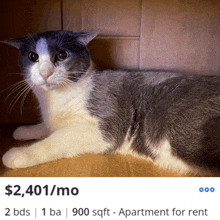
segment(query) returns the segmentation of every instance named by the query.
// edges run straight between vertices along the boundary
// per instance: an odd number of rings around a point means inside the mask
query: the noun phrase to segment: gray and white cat
[[[129,154],[154,161],[154,163],[164,168],[169,168],[184,173],[188,172],[213,171],[219,175],[220,171],[220,76],[211,76],[187,75],[163,71],[140,71],[110,70],[100,71],[94,68],[86,45],[98,34],[90,32],[51,31],[50,32],[35,34],[4,41],[20,50],[19,61],[20,68],[25,75],[26,81],[38,99],[42,114],[42,123],[33,126],[23,126],[16,129],[12,136],[18,140],[43,139],[29,146],[15,147],[9,150],[3,157],[3,164],[10,168],[23,168],[63,158],[68,158],[87,153],[104,154],[118,153]]]

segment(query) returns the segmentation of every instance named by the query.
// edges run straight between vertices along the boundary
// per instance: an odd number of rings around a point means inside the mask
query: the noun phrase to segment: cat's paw
[[[28,129],[27,126],[21,126],[17,128],[13,133],[13,138],[16,140],[29,140],[29,135],[27,135],[28,131],[26,130]]]
[[[42,123],[35,125],[21,126],[16,129],[13,134],[13,138],[16,140],[22,140],[20,141],[28,140],[41,139],[49,135],[48,129],[42,124],[44,123]]]
[[[9,168],[25,168],[31,166],[30,161],[29,155],[25,152],[24,147],[15,147],[6,152],[3,156],[2,160],[4,165]]]

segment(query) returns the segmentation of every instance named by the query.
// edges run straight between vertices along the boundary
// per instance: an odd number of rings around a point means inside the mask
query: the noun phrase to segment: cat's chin
[[[39,87],[43,89],[44,91],[48,91],[53,90],[59,87],[59,85],[57,84],[46,83],[39,86]]]

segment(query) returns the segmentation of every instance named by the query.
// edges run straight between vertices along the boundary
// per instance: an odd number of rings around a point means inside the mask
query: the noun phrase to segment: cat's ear
[[[80,35],[77,39],[85,45],[86,45],[98,35],[98,32],[85,32],[81,34]]]
[[[20,49],[20,48],[24,42],[25,38],[26,37],[21,37],[19,38],[9,39],[1,41],[0,42],[5,43],[12,46],[18,48],[16,49]]]

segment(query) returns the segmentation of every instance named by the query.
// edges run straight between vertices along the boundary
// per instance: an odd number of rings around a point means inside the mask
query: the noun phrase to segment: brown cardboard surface
[[[191,174],[183,175],[173,172],[166,170],[161,169],[157,167],[151,162],[135,158],[131,156],[126,156],[117,154],[115,155],[103,155],[88,154],[80,156],[74,158],[62,159],[55,161],[42,164],[32,167],[20,169],[9,170],[4,173],[1,177],[188,177],[192,176]]]

